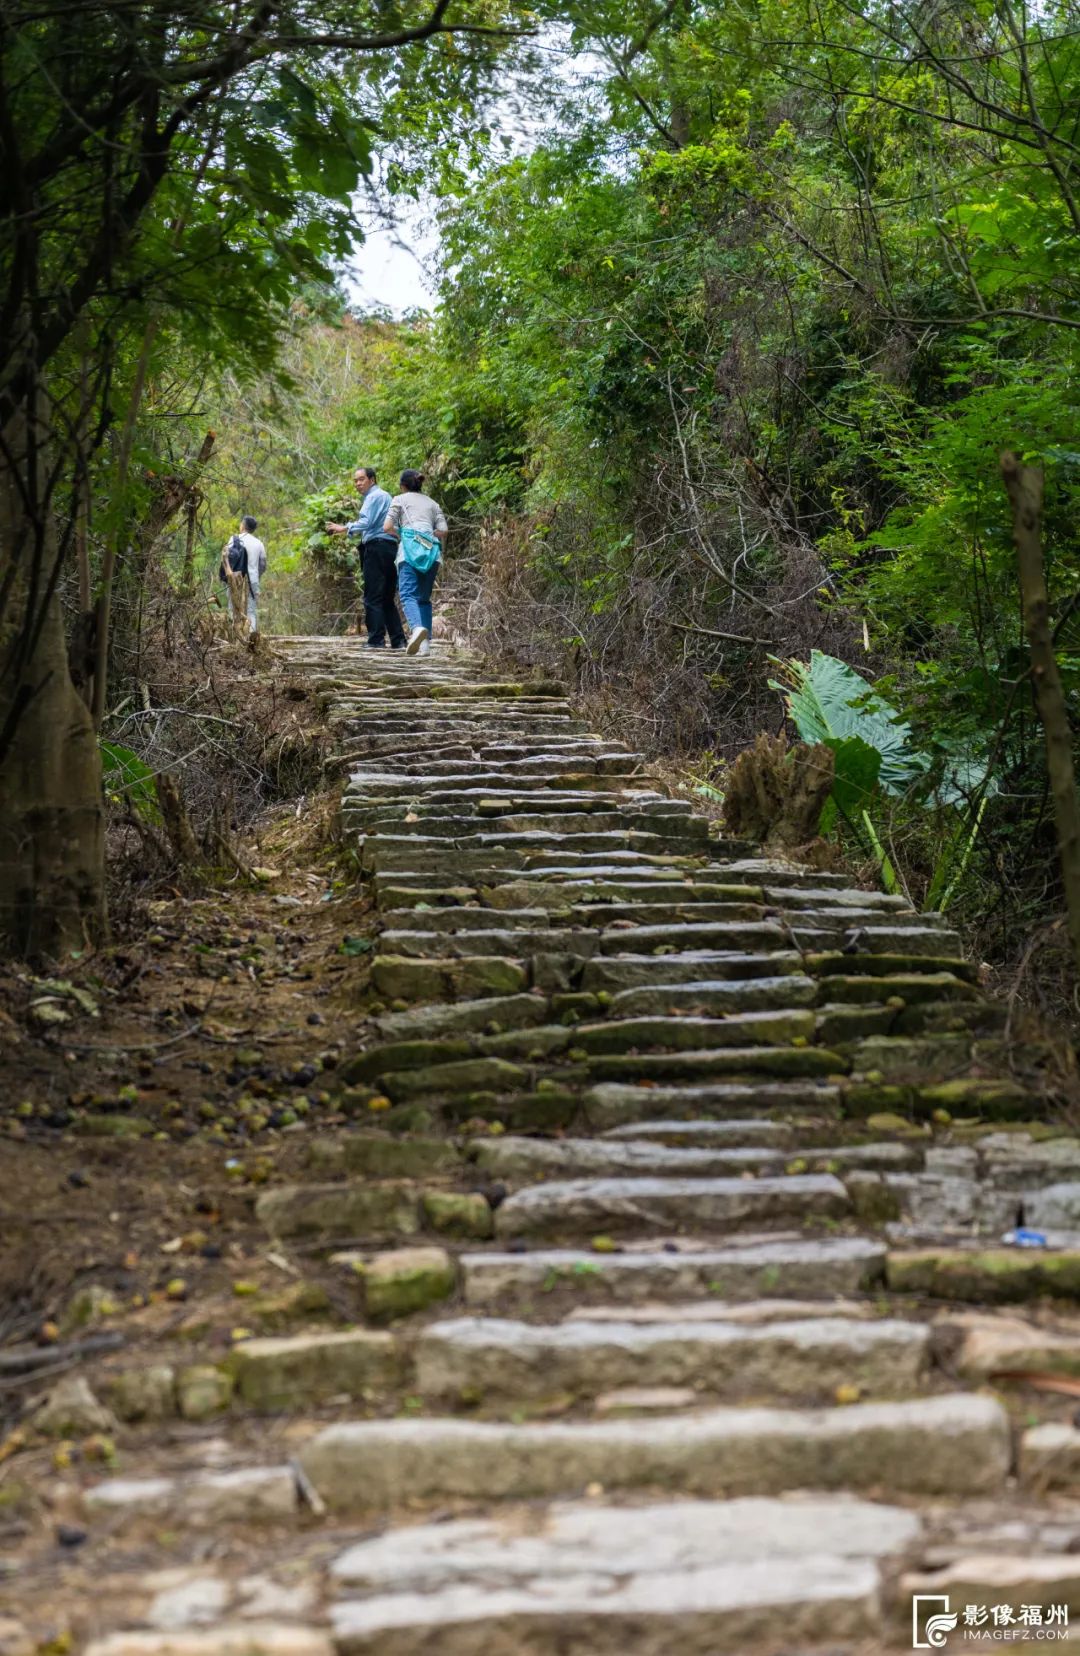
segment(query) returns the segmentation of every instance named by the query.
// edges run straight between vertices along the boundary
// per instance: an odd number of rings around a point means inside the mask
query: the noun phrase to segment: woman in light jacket
[[[398,573],[398,590],[409,631],[406,653],[425,655],[429,652],[432,623],[432,593],[445,547],[448,529],[446,517],[437,502],[423,492],[424,474],[408,468],[400,476],[401,493],[393,499],[384,524],[384,533],[399,541],[396,562]]]

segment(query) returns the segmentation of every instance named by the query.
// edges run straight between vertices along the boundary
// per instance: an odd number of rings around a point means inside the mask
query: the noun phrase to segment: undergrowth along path
[[[949,927],[888,897],[725,841],[636,756],[586,729],[558,683],[507,681],[470,653],[437,645],[423,660],[313,637],[275,642],[323,700],[346,777],[341,817],[378,924],[347,944],[361,963],[326,1086],[328,1126],[306,1125],[263,1186],[244,1184],[238,1201],[283,1287],[238,1283],[231,1321],[181,1313],[135,1351],[105,1352],[59,1383],[24,1427],[32,1440],[108,1434],[119,1467],[65,1483],[78,1560],[30,1548],[19,1614],[82,1569],[87,1601],[80,1624],[94,1656],[544,1653],[875,1652],[910,1650],[912,1593],[947,1595],[957,1606],[1080,1607],[1073,1540],[1080,1436],[1044,1377],[1080,1374],[1080,1335],[1069,1309],[1080,1280],[1080,1144],[1039,1118],[1039,1047],[1016,1049]],[[997,1245],[1018,1219],[1047,1229],[1055,1248],[1031,1254]]]

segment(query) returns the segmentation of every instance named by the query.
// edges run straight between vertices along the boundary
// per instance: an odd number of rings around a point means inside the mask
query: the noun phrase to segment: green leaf
[[[879,754],[880,766],[877,780],[887,793],[901,794],[927,769],[927,757],[911,747],[911,728],[900,720],[894,709],[875,693],[871,684],[844,662],[815,649],[808,665],[796,660],[776,663],[785,677],[783,681],[769,680],[770,687],[785,693],[788,711],[803,742],[833,744],[855,736]]]
[[[106,794],[114,798],[126,797],[137,811],[151,820],[157,821],[160,815],[154,783],[154,773],[134,751],[127,747],[102,740],[100,744],[104,787]]]
[[[870,805],[878,786],[882,760],[880,751],[858,736],[851,736],[841,740],[831,739],[826,743],[834,752],[836,764],[834,783],[831,797],[839,811],[851,822]]]
[[[374,942],[369,938],[346,935],[337,951],[344,956],[354,957],[362,955],[372,950]]]

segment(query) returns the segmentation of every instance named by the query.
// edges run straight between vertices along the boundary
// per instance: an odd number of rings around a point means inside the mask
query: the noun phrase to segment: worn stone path
[[[1080,1281],[1080,1144],[1037,1119],[1037,1049],[1009,1050],[1002,1007],[987,1001],[949,926],[843,878],[766,860],[722,838],[631,754],[584,727],[558,684],[504,682],[468,653],[437,645],[426,660],[362,651],[353,640],[276,640],[320,685],[347,776],[341,813],[378,911],[368,1000],[357,1007],[354,1048],[335,1074],[352,1130],[311,1137],[308,1179],[264,1190],[255,1217],[286,1264],[327,1261],[355,1302],[348,1325],[326,1329],[324,1301],[297,1295],[278,1335],[239,1338],[224,1361],[102,1366],[93,1385],[127,1421],[214,1418],[214,1429],[86,1492],[84,1522],[115,1537],[117,1569],[91,1586],[100,1610],[92,1656],[420,1656],[876,1652],[910,1650],[912,1593],[951,1595],[952,1609],[1009,1604],[1080,1622],[1080,1440],[1069,1399],[994,1378],[1019,1371],[1080,1375],[1080,1331],[1069,1315]],[[1029,1252],[999,1243],[1018,1222],[1047,1228],[1056,1248]]]

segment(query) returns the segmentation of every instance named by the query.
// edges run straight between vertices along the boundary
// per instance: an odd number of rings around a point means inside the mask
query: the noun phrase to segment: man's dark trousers
[[[378,537],[364,543],[362,549],[362,572],[364,604],[369,646],[385,645],[387,632],[391,646],[402,646],[406,641],[396,602],[397,584],[396,556],[398,548],[396,540],[391,537]]]

